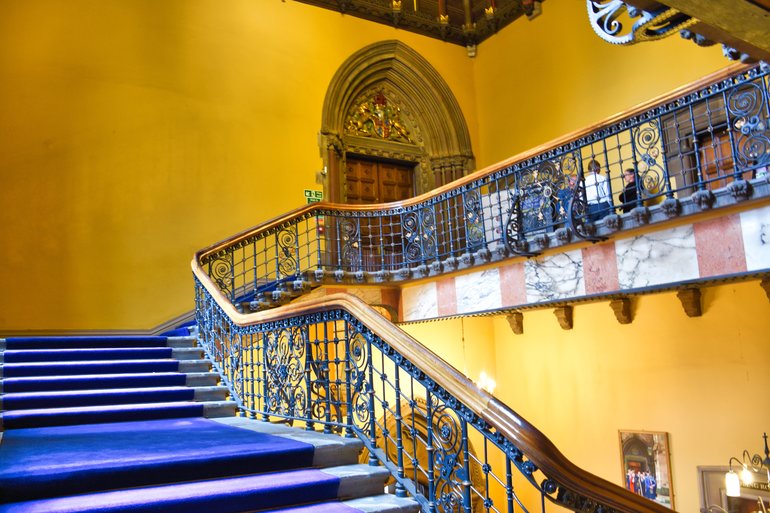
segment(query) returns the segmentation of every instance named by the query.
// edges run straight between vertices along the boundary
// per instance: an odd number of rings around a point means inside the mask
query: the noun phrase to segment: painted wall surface
[[[762,448],[761,436],[770,423],[766,392],[770,386],[770,354],[767,349],[767,334],[770,330],[770,303],[757,281],[703,289],[703,317],[687,318],[674,292],[634,298],[634,322],[625,326],[617,323],[607,302],[579,305],[574,308],[574,330],[561,330],[551,309],[524,312],[524,335],[514,335],[504,317],[491,318],[495,332],[497,396],[546,434],[573,463],[610,481],[622,484],[618,429],[669,432],[676,510],[697,512],[699,505],[697,465],[726,465],[731,456],[739,456],[744,448],[758,453]]]
[[[720,45],[702,49],[676,35],[663,40],[629,46],[619,46],[604,42],[589,26],[585,2],[573,0],[548,0],[542,4],[543,13],[530,21],[523,19],[485,41],[480,45],[474,68],[476,84],[481,147],[476,148],[478,167],[482,168],[628,109],[724,67],[730,62],[722,56]]]
[[[381,40],[400,39],[424,56],[448,83],[466,115],[472,137],[477,135],[472,65],[463,48],[295,2],[193,0],[72,0],[0,0],[0,225],[0,330],[148,329],[193,309],[193,289],[189,263],[194,251],[305,203],[302,189],[318,189],[314,175],[321,165],[317,138],[326,88],[342,62],[362,47]]]

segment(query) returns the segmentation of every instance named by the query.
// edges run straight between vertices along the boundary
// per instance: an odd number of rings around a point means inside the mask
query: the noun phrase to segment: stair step
[[[166,345],[167,347],[178,348],[197,347],[197,338],[193,336],[179,336],[175,337],[168,337]]]
[[[102,513],[131,511],[137,513],[163,511],[167,513],[187,513],[201,511],[215,511],[219,513],[237,513],[278,508],[295,505],[298,498],[304,503],[314,503],[334,501],[338,498],[338,490],[353,488],[347,481],[352,479],[360,484],[360,472],[354,470],[334,469],[302,469],[288,471],[217,479],[103,492],[4,504],[0,505],[0,512],[22,511],[29,513],[60,511],[75,513],[104,512]],[[383,487],[385,477],[378,472],[372,473],[366,488]]]
[[[157,402],[173,402],[182,401],[211,402],[222,401],[227,397],[228,391],[225,386],[196,387],[178,386],[160,387],[123,388],[35,392],[7,393],[0,397],[0,409],[9,411],[16,410],[107,405],[152,403]]]
[[[343,502],[343,504],[366,513],[417,513],[420,509],[419,503],[414,499],[407,497],[397,497],[394,495],[383,494],[379,495],[348,500]]]
[[[56,376],[61,375],[98,374],[112,374],[126,372],[132,373],[141,372],[168,372],[181,371],[180,361],[169,359],[149,360],[93,361],[59,362],[11,363],[1,365],[2,377]]]
[[[291,427],[284,424],[267,422],[243,417],[224,417],[210,420],[226,425],[286,438],[293,441],[306,443],[314,446],[314,452],[312,466],[317,467],[325,467],[347,465],[358,463],[358,456],[364,447],[363,442],[357,438],[344,438],[335,434]]]
[[[17,350],[6,350],[0,357],[0,363],[37,363],[60,362],[125,360],[162,359],[171,358],[175,350],[167,347],[151,348],[108,348],[86,349],[39,349]]]
[[[185,386],[197,387],[216,386],[220,379],[218,374],[211,372],[182,373],[178,372],[157,372],[155,373],[94,374],[63,376],[41,376],[6,378],[0,382],[0,393],[17,393],[66,390],[84,390],[93,389],[153,387],[168,386]]]
[[[16,429],[46,426],[54,426],[116,422],[135,420],[147,420],[202,416],[209,414],[207,405],[211,406],[212,416],[224,416],[228,408],[227,401],[208,403],[180,402],[171,402],[79,407],[47,408],[12,411],[7,411],[0,415],[0,419],[5,429]],[[235,410],[235,406],[232,402],[231,415]]]
[[[134,404],[160,402],[191,401],[196,397],[194,389],[182,386],[176,387],[158,387],[114,389],[99,389],[72,391],[60,391],[13,393],[7,393],[0,397],[0,404],[4,410],[10,411],[36,409],[76,407],[105,405]]]
[[[185,347],[181,348],[171,348],[171,357],[178,360],[195,360],[204,358],[204,353],[203,349],[196,347]]]
[[[11,337],[4,339],[0,339],[0,349],[49,349],[82,348],[155,347],[167,347],[167,337],[157,336],[142,337],[138,336],[100,336],[66,337]]]

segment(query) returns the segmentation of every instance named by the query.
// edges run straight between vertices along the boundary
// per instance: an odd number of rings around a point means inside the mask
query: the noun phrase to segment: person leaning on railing
[[[589,161],[587,168],[587,173],[584,179],[584,183],[588,208],[588,222],[595,222],[610,213],[611,206],[610,201],[609,187],[607,178],[600,173],[600,165],[595,159]]]

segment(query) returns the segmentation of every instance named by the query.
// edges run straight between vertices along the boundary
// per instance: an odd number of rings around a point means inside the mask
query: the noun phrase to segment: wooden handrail
[[[193,258],[192,267],[194,275],[232,322],[241,327],[334,310],[343,310],[351,314],[408,360],[515,445],[548,477],[571,491],[620,511],[631,513],[671,513],[672,510],[592,474],[571,463],[545,435],[510,408],[474,383],[459,371],[388,320],[359,298],[349,294],[341,293],[302,301],[260,312],[245,314],[238,312]]]
[[[390,209],[415,205],[472,182],[499,170],[595,132],[602,127],[614,124],[647,111],[657,105],[661,105],[722,80],[734,74],[750,69],[751,65],[734,63],[695,82],[686,85],[647,101],[641,103],[630,109],[608,117],[596,123],[572,132],[520,153],[505,160],[476,171],[466,176],[415,197],[397,202],[382,204],[356,205],[329,203],[316,203],[303,206],[236,234],[197,252],[196,257],[199,262],[213,254],[249,238],[261,232],[269,230],[303,215],[319,210],[360,211],[364,212]]]

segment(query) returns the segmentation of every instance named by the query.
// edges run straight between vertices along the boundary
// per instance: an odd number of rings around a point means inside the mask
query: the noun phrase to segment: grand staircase
[[[358,464],[361,441],[235,416],[236,404],[226,399],[227,392],[196,344],[196,339],[186,330],[159,337],[48,337],[0,339],[0,424],[0,512],[196,512],[239,513],[269,510],[297,513],[414,512],[419,508],[413,500],[382,494],[389,475],[384,468]]]

